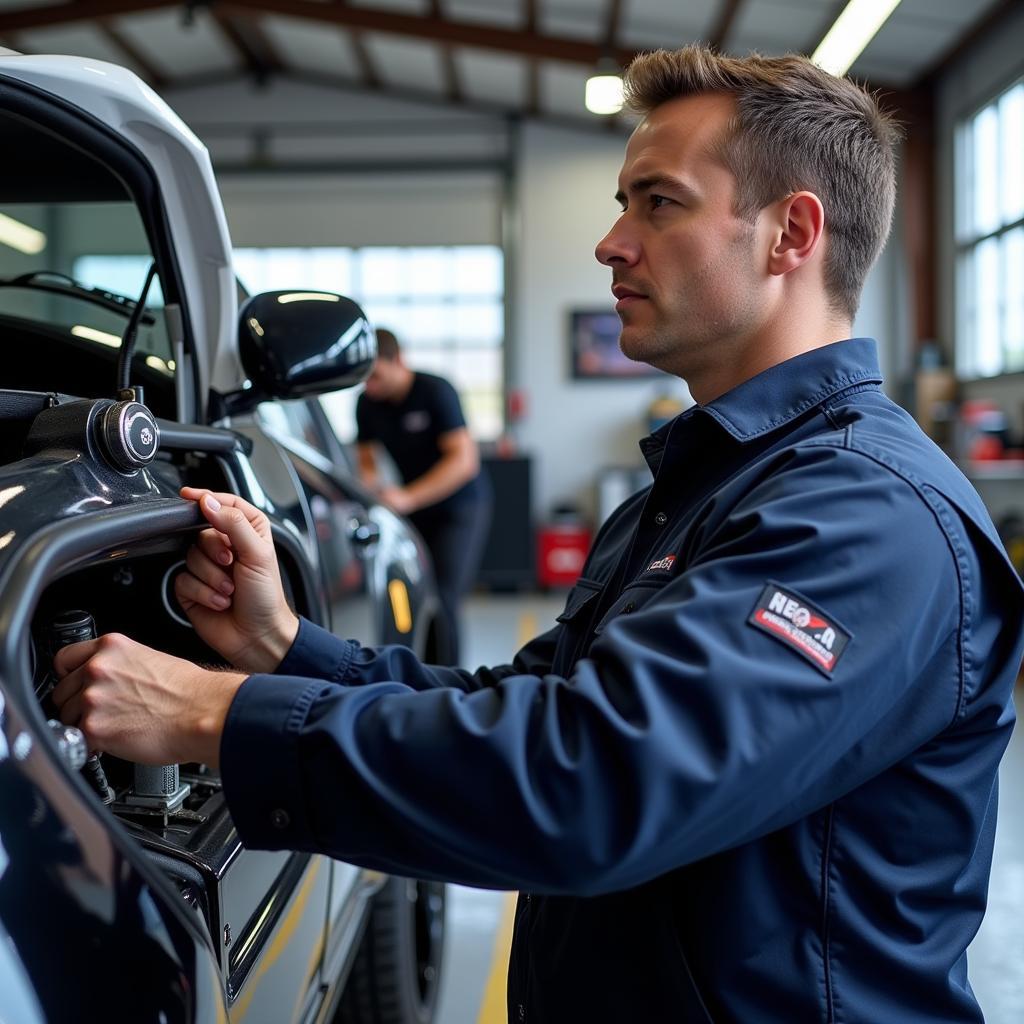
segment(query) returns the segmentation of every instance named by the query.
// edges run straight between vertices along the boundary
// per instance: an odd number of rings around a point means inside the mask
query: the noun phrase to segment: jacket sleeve
[[[472,673],[462,669],[426,665],[418,660],[407,647],[396,645],[374,648],[362,647],[356,640],[344,640],[300,616],[298,631],[291,647],[275,672],[275,676],[304,677],[344,683],[349,686],[400,679],[412,689],[419,690],[448,687],[469,691],[496,685],[502,679],[512,675],[542,674],[550,670],[561,627],[557,626],[533,640],[517,653],[512,664],[481,668]]]
[[[599,636],[568,679],[537,671],[501,675],[472,691],[396,649],[355,654],[333,683],[253,676],[240,688],[229,714],[221,748],[225,791],[239,832],[247,846],[320,850],[363,866],[478,885],[584,895],[620,890],[790,824],[857,787],[951,725],[963,698],[962,647],[966,589],[981,587],[970,552],[956,547],[923,494],[863,454],[825,446],[800,450],[699,539],[686,569],[661,588],[629,587],[598,626]],[[832,671],[824,671],[785,641],[748,622],[770,580],[804,597],[850,637]]]

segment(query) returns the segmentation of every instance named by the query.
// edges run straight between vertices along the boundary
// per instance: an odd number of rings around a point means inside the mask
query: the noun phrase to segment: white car
[[[268,400],[302,400],[361,381],[375,357],[374,333],[354,301],[325,292],[275,292],[247,299],[240,316],[225,216],[206,149],[157,95],[128,70],[93,60],[0,52],[0,334],[5,357],[0,372],[0,1021],[13,1022],[328,1021],[427,1024],[434,1012],[443,944],[444,890],[440,884],[386,877],[317,855],[246,851],[236,836],[217,776],[204,765],[145,766],[88,754],[81,733],[57,723],[48,707],[52,655],[62,644],[114,629],[193,661],[216,662],[174,602],[172,581],[201,522],[194,505],[177,497],[184,483],[240,493],[271,517],[286,589],[296,610],[321,624],[365,622],[369,640],[398,640],[424,654],[435,629],[437,602],[423,549],[404,522],[372,501],[331,461],[285,433],[271,438],[257,407]],[[134,271],[138,280],[125,290],[103,276]]]

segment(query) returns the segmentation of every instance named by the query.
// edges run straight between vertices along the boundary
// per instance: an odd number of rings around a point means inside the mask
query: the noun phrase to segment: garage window
[[[236,273],[248,293],[297,288],[342,292],[359,301],[375,325],[392,329],[403,343],[407,362],[415,369],[442,374],[457,387],[471,432],[480,440],[495,440],[502,431],[504,315],[503,256],[500,247],[492,245],[381,247],[239,248],[234,251]],[[84,255],[75,260],[75,274],[91,284],[137,295],[149,261],[138,255]],[[347,391],[324,397],[323,405],[342,441],[355,439],[355,392]]]
[[[957,273],[956,296],[957,318],[957,369],[963,377],[987,377],[1003,373],[1024,371],[1024,81],[1019,81],[963,122],[958,129],[956,170],[957,192]]]
[[[504,313],[503,258],[500,247],[489,245],[395,247],[236,249],[235,262],[240,280],[251,293],[295,286],[339,291],[358,300],[375,325],[392,329],[403,344],[407,362],[415,369],[442,374],[457,387],[472,434],[482,440],[494,440],[502,431]],[[350,441],[355,435],[354,410],[355,394],[344,392],[324,399],[324,406],[340,438]]]

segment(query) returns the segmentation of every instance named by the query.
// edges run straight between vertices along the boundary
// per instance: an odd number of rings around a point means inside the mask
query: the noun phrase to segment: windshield
[[[120,202],[64,202],[0,205],[0,314],[69,332],[80,343],[118,350],[132,306],[128,305],[121,311],[95,301],[88,295],[73,292],[98,288],[135,300],[141,291],[152,258],[142,223],[134,204],[127,200]],[[136,353],[146,358],[147,365],[164,373],[173,374],[173,357],[163,314],[163,299],[158,278],[151,287],[145,308],[148,314],[139,325]]]

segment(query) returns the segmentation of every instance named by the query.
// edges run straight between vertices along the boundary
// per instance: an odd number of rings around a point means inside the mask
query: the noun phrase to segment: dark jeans
[[[422,536],[431,554],[441,606],[441,612],[449,639],[448,660],[452,665],[460,665],[459,608],[462,597],[470,588],[475,580],[491,520],[491,501],[488,497],[442,516],[426,514],[412,515],[412,521]]]

